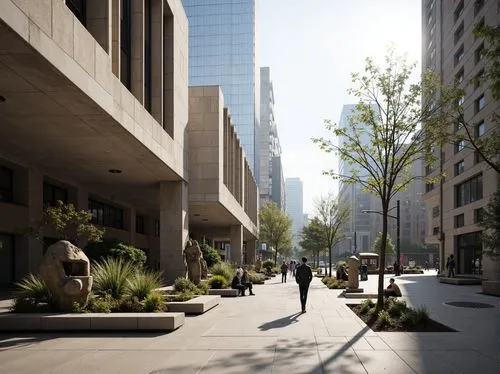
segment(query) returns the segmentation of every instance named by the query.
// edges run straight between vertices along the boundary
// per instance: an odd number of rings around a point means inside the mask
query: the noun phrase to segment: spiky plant
[[[128,285],[127,280],[133,277],[136,272],[129,262],[126,262],[119,259],[109,257],[96,263],[92,266],[93,286],[94,292],[100,296],[109,295],[114,299],[119,300],[126,294]]]
[[[155,290],[163,287],[163,285],[160,274],[156,272],[150,271],[141,271],[136,273],[129,279],[127,279],[127,288],[126,293],[131,297],[136,297],[139,301],[143,301],[145,299]]]

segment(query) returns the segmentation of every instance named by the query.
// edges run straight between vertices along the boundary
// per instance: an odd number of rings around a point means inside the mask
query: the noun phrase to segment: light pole
[[[400,200],[397,200],[397,206],[388,210],[390,211],[395,208],[396,208],[396,216],[395,216],[388,214],[387,216],[391,218],[396,219],[397,223],[397,228],[396,251],[396,263],[395,276],[399,276],[400,274]],[[383,213],[378,211],[370,210],[363,210],[360,212],[365,213],[373,213],[383,215]]]

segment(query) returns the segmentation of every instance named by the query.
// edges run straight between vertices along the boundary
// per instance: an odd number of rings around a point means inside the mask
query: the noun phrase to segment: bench
[[[209,289],[208,292],[209,295],[219,295],[222,297],[237,297],[239,294],[239,290],[235,289]]]
[[[458,285],[480,285],[482,284],[482,280],[478,278],[457,278],[459,277],[453,278],[443,277],[439,277],[439,282],[442,283]]]
[[[166,304],[169,312],[183,312],[186,314],[202,314],[215,307],[220,303],[221,295],[203,295],[194,298],[190,300],[183,302],[167,302]]]

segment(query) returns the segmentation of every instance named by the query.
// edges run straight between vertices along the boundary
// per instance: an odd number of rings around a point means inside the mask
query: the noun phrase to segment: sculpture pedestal
[[[345,293],[363,293],[364,291],[364,289],[362,288],[346,288]]]

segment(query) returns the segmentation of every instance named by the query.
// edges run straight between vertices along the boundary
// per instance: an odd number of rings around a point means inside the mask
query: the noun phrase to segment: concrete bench
[[[478,278],[457,278],[459,277],[454,278],[442,277],[437,278],[439,279],[440,283],[452,284],[457,285],[480,285],[482,284],[482,280]]]
[[[377,298],[377,294],[371,293],[356,293],[352,292],[352,293],[343,292],[344,297],[350,299],[365,299],[372,298],[370,299]]]
[[[220,303],[221,295],[203,295],[194,298],[190,300],[183,302],[167,302],[166,304],[169,312],[183,312],[186,314],[200,314],[204,313],[218,305]]]
[[[222,297],[237,297],[239,294],[239,290],[235,289],[209,289],[208,291],[209,295],[219,295]]]
[[[129,331],[138,330],[171,331],[176,329],[184,324],[185,318],[184,313],[91,313],[79,314],[75,313],[65,314],[55,314],[51,313],[43,314],[28,314],[4,313],[0,314],[0,331],[116,331],[125,330]]]

